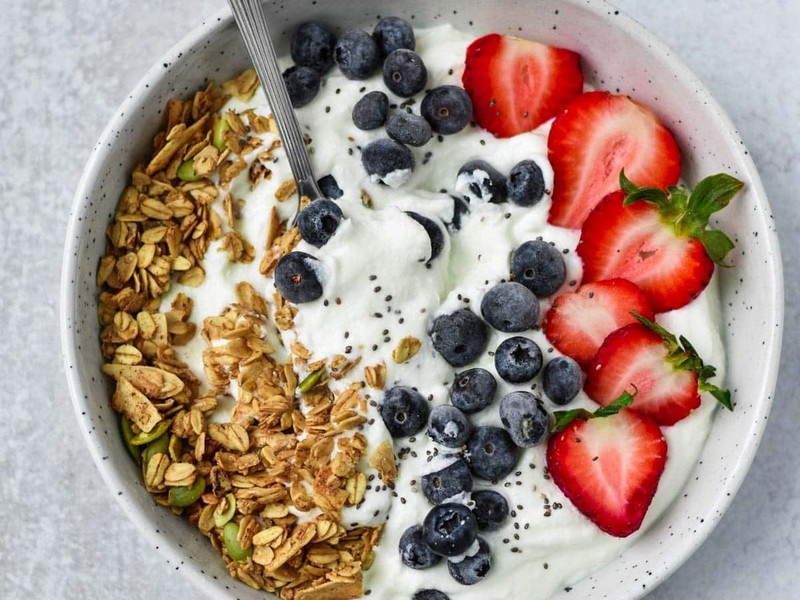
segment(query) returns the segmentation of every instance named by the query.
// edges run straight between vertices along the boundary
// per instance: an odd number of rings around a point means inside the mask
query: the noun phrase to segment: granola
[[[152,159],[135,167],[107,231],[108,244],[97,271],[103,371],[115,381],[112,406],[121,416],[125,442],[141,466],[143,482],[155,501],[192,521],[226,560],[230,574],[252,587],[276,593],[285,600],[344,600],[362,595],[362,571],[371,565],[382,527],[348,527],[342,520],[342,509],[363,502],[368,476],[358,468],[368,444],[357,428],[365,422],[366,400],[358,383],[337,394],[326,384],[352,370],[359,362],[340,355],[329,361],[311,361],[311,353],[297,343],[284,358],[276,352],[274,328],[289,329],[296,310],[276,294],[271,315],[268,301],[249,283],[243,281],[235,287],[235,302],[199,323],[192,319],[193,303],[181,293],[168,305],[164,300],[173,281],[192,288],[203,284],[207,249],[216,240],[230,262],[252,262],[259,246],[265,248],[259,268],[266,275],[300,239],[296,228],[290,227],[273,208],[266,240],[255,244],[236,228],[241,201],[230,192],[235,177],[246,171],[251,187],[271,178],[270,164],[279,145],[273,118],[250,111],[220,111],[231,95],[249,100],[259,83],[250,69],[219,87],[211,83],[188,100],[172,99],[166,103],[166,126],[153,139]],[[204,341],[203,373],[194,373],[176,350],[199,338]],[[229,422],[217,422],[214,415],[225,398],[236,395]],[[285,180],[276,188],[275,199],[284,201],[297,192],[294,180]],[[311,385],[299,385],[297,372],[319,373]],[[368,380],[374,385],[377,376],[373,371]]]

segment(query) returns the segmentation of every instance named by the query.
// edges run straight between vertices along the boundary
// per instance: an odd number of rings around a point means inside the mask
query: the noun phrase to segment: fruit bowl
[[[691,555],[719,521],[748,470],[767,420],[777,373],[783,317],[783,286],[778,246],[770,211],[759,177],[733,125],[697,79],[654,36],[601,1],[553,0],[503,3],[503,9],[481,2],[395,4],[387,2],[353,1],[344,12],[332,2],[302,1],[290,3],[265,2],[280,41],[279,54],[286,51],[288,33],[300,22],[314,17],[343,29],[372,23],[377,15],[397,14],[417,26],[446,22],[477,35],[494,32],[516,35],[575,50],[583,56],[583,70],[589,84],[629,96],[651,108],[674,134],[683,152],[683,179],[693,185],[704,175],[724,171],[745,182],[745,189],[726,210],[718,214],[718,226],[729,233],[737,245],[728,259],[732,266],[720,272],[722,336],[727,349],[726,384],[734,393],[735,412],[719,411],[695,469],[678,498],[636,543],[610,564],[576,582],[555,598],[637,598],[648,592]],[[154,503],[120,440],[107,384],[100,371],[102,360],[98,343],[96,271],[105,246],[104,233],[132,167],[146,155],[150,140],[162,121],[161,110],[166,99],[200,87],[209,76],[223,81],[250,65],[231,18],[225,12],[210,19],[181,42],[142,79],[105,130],[87,166],[75,197],[67,238],[62,283],[62,337],[68,383],[82,430],[100,471],[128,515],[171,564],[182,564],[181,571],[211,598],[262,598],[267,596],[229,578],[221,559],[195,528]]]

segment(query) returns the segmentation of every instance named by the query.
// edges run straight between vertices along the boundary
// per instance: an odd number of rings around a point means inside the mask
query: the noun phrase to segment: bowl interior
[[[675,135],[684,153],[683,177],[692,184],[702,175],[725,171],[747,182],[745,190],[719,217],[719,224],[738,244],[730,259],[734,266],[721,272],[723,338],[728,351],[727,382],[737,402],[735,413],[719,412],[700,459],[683,493],[646,535],[614,562],[559,594],[556,598],[637,598],[648,591],[686,559],[710,532],[741,483],[758,444],[770,406],[778,364],[783,308],[781,268],[773,220],[759,178],[734,128],[704,88],[672,53],[635,23],[600,1],[554,0],[487,2],[464,0],[457,2],[398,3],[381,0],[351,0],[345,12],[337,2],[299,1],[264,3],[283,51],[294,25],[313,17],[344,29],[371,23],[379,15],[398,14],[418,26],[447,22],[478,35],[493,31],[532,38],[549,44],[566,46],[581,53],[588,82],[613,92],[627,94],[653,109]],[[250,65],[232,20],[224,13],[210,19],[175,47],[137,86],[112,120],[95,149],[76,195],[67,240],[62,286],[62,320],[65,361],[71,392],[84,434],[105,479],[130,516],[170,562],[214,598],[265,598],[263,594],[229,578],[221,560],[194,527],[153,503],[120,440],[106,382],[100,371],[95,275],[105,244],[105,231],[132,167],[147,154],[151,137],[161,124],[164,103],[172,96],[190,94],[210,78],[223,81]]]

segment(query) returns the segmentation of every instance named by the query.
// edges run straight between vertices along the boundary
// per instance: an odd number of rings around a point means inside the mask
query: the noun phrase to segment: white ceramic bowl
[[[549,44],[566,46],[581,53],[588,82],[614,92],[627,94],[652,108],[675,135],[684,153],[683,178],[692,183],[704,175],[725,170],[746,182],[745,191],[719,216],[720,226],[733,237],[738,245],[730,258],[735,267],[721,270],[721,287],[723,337],[728,351],[727,382],[737,403],[735,412],[718,411],[705,448],[684,491],[648,532],[615,561],[556,598],[629,600],[643,596],[674,570],[702,543],[725,512],[751,464],[769,413],[779,360],[783,311],[783,280],[774,223],[759,177],[732,123],[698,80],[672,52],[642,27],[599,0],[546,0],[389,2],[384,0],[351,0],[344,11],[339,2],[295,0],[265,3],[285,50],[287,33],[299,22],[314,17],[344,29],[370,23],[377,15],[398,14],[418,26],[446,21],[478,35],[494,31],[532,38]],[[95,273],[105,245],[104,232],[133,165],[145,156],[152,136],[162,123],[161,107],[168,98],[196,90],[207,77],[223,80],[241,71],[250,63],[228,11],[213,17],[175,46],[139,83],[109,123],[90,158],[75,197],[66,242],[62,284],[62,340],[69,386],[82,431],[103,477],[126,512],[170,564],[177,567],[211,598],[263,599],[267,596],[229,578],[220,558],[192,525],[155,505],[141,483],[139,471],[124,449],[109,401],[109,386],[100,371]]]

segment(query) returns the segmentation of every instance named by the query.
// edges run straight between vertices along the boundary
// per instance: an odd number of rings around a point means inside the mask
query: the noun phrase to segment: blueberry
[[[290,302],[297,303],[309,302],[317,299],[322,295],[323,291],[319,273],[320,269],[318,259],[306,253],[298,251],[293,251],[283,256],[276,265],[274,275],[275,284],[283,297]]]
[[[448,224],[448,228],[451,232],[460,230],[464,216],[470,212],[468,203],[463,198],[456,196],[450,196],[453,200],[454,206],[452,221]]]
[[[529,448],[538,444],[546,438],[550,422],[550,417],[540,401],[532,394],[526,391],[516,391],[508,394],[501,400],[499,410],[501,421],[514,442],[522,448]]]
[[[434,589],[424,589],[418,591],[413,595],[412,600],[450,600],[448,595],[438,590]]]
[[[477,359],[484,351],[488,342],[488,334],[485,322],[473,313],[465,309],[460,309],[450,314],[440,316],[434,319],[430,335],[434,347],[451,366],[461,367]]]
[[[294,108],[299,108],[308,104],[317,94],[320,88],[320,76],[317,71],[309,67],[297,66],[293,66],[283,72],[283,78],[289,97],[291,103]]]
[[[386,125],[386,131],[389,137],[401,143],[416,147],[422,146],[428,142],[432,136],[432,131],[430,125],[423,117],[403,112],[394,112],[388,119]]]
[[[470,98],[463,88],[451,85],[443,85],[428,92],[423,99],[421,106],[421,113],[429,122],[434,132],[447,135],[459,132],[467,125],[472,117],[472,103]]]
[[[541,371],[543,361],[542,353],[538,345],[531,339],[519,336],[515,336],[505,340],[496,348],[494,359],[495,367],[500,377],[511,383],[523,383],[531,380]]]
[[[395,438],[409,437],[421,431],[427,424],[429,413],[429,407],[422,395],[412,388],[405,386],[397,386],[386,391],[380,410],[381,416],[390,434]]]
[[[292,37],[290,50],[293,61],[300,66],[309,67],[315,70],[320,74],[326,73],[333,64],[333,52],[336,41],[335,35],[323,25],[317,22],[305,22],[299,26]]]
[[[508,195],[510,200],[516,204],[522,206],[532,206],[538,203],[543,196],[545,190],[543,172],[537,163],[531,160],[523,160],[512,168],[508,178]]]
[[[491,567],[491,556],[490,549],[486,541],[481,538],[477,538],[479,545],[477,553],[472,556],[468,556],[457,562],[448,559],[448,569],[452,577],[458,582],[464,585],[473,585],[481,581],[486,575]]]
[[[330,174],[329,174],[319,179],[317,182],[325,197],[335,200],[343,196],[343,192],[335,178]]]
[[[391,52],[384,61],[382,69],[383,82],[389,90],[398,96],[405,98],[410,98],[424,89],[427,82],[427,70],[420,56],[411,50],[405,49],[398,49]]]
[[[534,293],[537,297],[542,298],[552,295],[561,287],[566,277],[566,267],[562,253],[548,242],[541,240],[532,240],[524,243],[517,248],[512,255],[511,262],[511,270],[515,280],[524,285]]]
[[[492,326],[499,331],[506,332],[520,332],[530,329],[536,325],[539,319],[539,301],[531,291],[520,283],[512,282],[502,282],[490,289],[484,296],[481,303],[481,312],[484,319]]]
[[[583,380],[583,375],[580,367],[576,361],[566,356],[560,356],[550,361],[544,368],[543,385],[544,392],[551,401],[559,405],[565,405],[572,401],[581,389]]]
[[[373,181],[378,181],[395,188],[406,182],[410,177],[415,165],[414,157],[407,147],[394,140],[387,138],[380,138],[369,143],[363,149],[361,158],[362,164]]]
[[[441,405],[434,408],[430,414],[428,430],[428,436],[435,442],[449,448],[458,448],[464,445],[468,439],[470,434],[470,428],[468,420],[464,413],[454,406],[445,405]]]
[[[470,469],[475,476],[489,481],[496,481],[512,472],[517,462],[517,455],[518,449],[506,430],[500,427],[490,426],[482,426],[475,429],[467,445],[468,462]]]
[[[472,368],[456,375],[450,390],[450,399],[452,404],[466,414],[472,414],[480,411],[490,405],[494,397],[497,385],[495,378],[490,372],[482,368]]]
[[[300,233],[303,240],[318,248],[324,246],[334,234],[343,218],[343,213],[337,204],[330,199],[324,198],[315,201],[305,207],[298,215],[297,224]]]
[[[445,503],[433,507],[425,518],[423,524],[423,534],[425,542],[431,550],[437,554],[445,556],[456,556],[464,553],[473,545],[477,535],[477,524],[474,516],[470,510],[462,504],[454,503]]]
[[[464,164],[460,169],[457,176],[455,189],[469,201],[482,201],[494,203],[500,203],[505,201],[507,197],[506,178],[498,171],[484,160],[473,160]]]
[[[509,507],[508,503],[503,495],[493,490],[479,490],[472,493],[471,498],[474,503],[473,511],[479,530],[493,531],[499,529],[502,524],[508,516],[509,512]]]
[[[403,49],[415,50],[415,37],[413,29],[409,23],[399,17],[389,16],[381,19],[376,25],[372,34],[385,57],[397,49]]]
[[[364,130],[372,130],[383,126],[386,121],[389,105],[389,101],[387,95],[381,91],[373,91],[366,94],[355,103],[352,112],[352,119],[357,128]]]
[[[440,504],[457,495],[466,492],[471,492],[473,484],[470,470],[463,458],[436,472],[423,475],[421,479],[423,493],[431,504]]]
[[[435,565],[441,561],[441,557],[433,552],[427,545],[424,540],[423,529],[423,525],[415,525],[407,529],[402,535],[399,544],[399,549],[401,560],[405,565],[415,569],[426,569]]]
[[[441,252],[444,246],[445,240],[444,234],[442,228],[433,220],[418,213],[411,211],[405,211],[407,215],[422,226],[425,230],[430,239],[431,252],[430,256],[427,260],[428,263],[437,257]]]
[[[353,30],[346,33],[336,42],[333,55],[336,63],[341,71],[349,80],[361,80],[369,78],[380,65],[382,56],[380,50],[372,36],[363,31]]]

